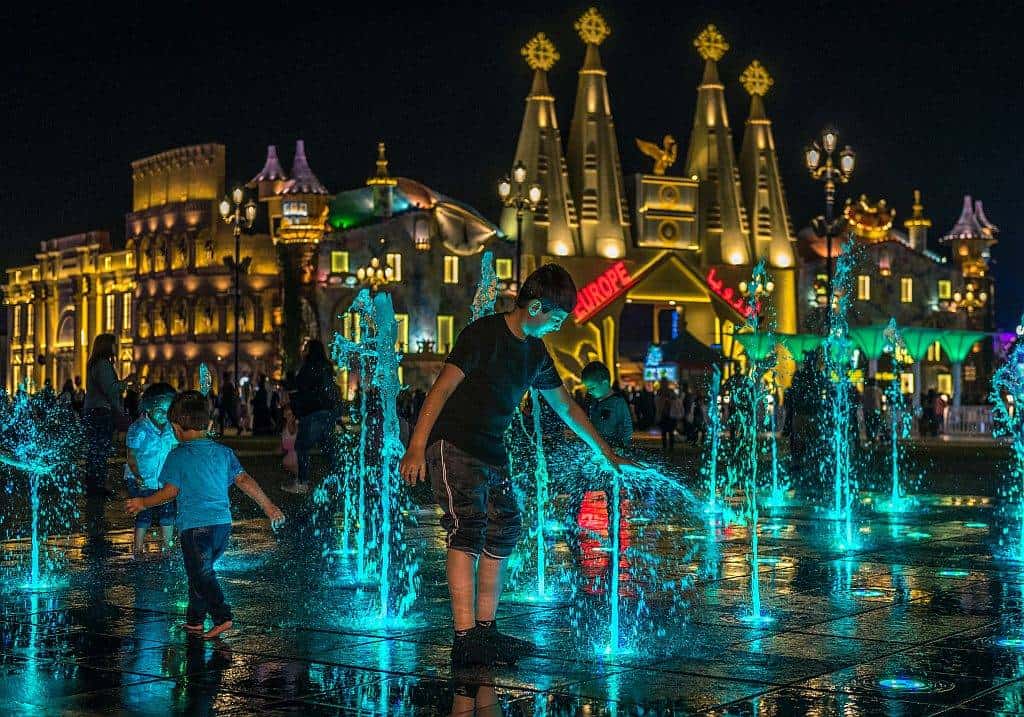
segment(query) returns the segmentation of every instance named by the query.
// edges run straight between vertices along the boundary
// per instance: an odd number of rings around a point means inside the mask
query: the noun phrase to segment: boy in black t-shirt
[[[447,532],[447,572],[455,632],[451,656],[454,664],[512,663],[533,651],[531,643],[504,635],[497,630],[495,616],[502,589],[504,564],[516,545],[521,528],[521,518],[510,481],[503,435],[527,389],[536,388],[565,422],[615,469],[631,463],[615,454],[565,389],[541,337],[559,329],[576,304],[576,288],[569,274],[559,265],[549,264],[538,269],[524,281],[512,312],[484,317],[464,328],[423,404],[417,424],[399,470],[410,486],[430,475],[433,491],[443,511],[442,525]]]

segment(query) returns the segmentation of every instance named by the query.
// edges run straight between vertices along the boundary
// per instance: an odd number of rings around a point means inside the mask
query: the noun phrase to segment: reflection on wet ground
[[[512,668],[453,671],[449,661],[449,620],[442,566],[441,535],[434,512],[423,512],[415,538],[427,546],[416,616],[405,625],[382,627],[362,617],[373,599],[326,574],[309,525],[272,538],[262,522],[240,520],[219,572],[236,617],[236,630],[221,642],[187,640],[179,629],[187,595],[179,558],[129,561],[130,533],[114,532],[109,550],[91,554],[77,537],[56,539],[52,545],[67,555],[67,584],[58,590],[33,594],[9,589],[0,595],[0,714],[283,715],[425,714],[596,715],[682,714],[823,715],[1024,713],[1024,625],[1021,618],[1024,571],[992,558],[1002,527],[990,502],[933,498],[919,514],[860,520],[861,550],[843,555],[831,546],[832,524],[808,508],[793,507],[769,516],[762,522],[762,594],[773,621],[754,629],[737,619],[746,605],[748,585],[747,535],[741,527],[711,529],[696,540],[691,530],[663,531],[657,546],[665,575],[698,575],[688,610],[659,619],[659,602],[650,605],[655,621],[664,627],[643,652],[599,657],[570,630],[566,604],[506,603],[499,618],[504,630],[538,641],[542,652]],[[553,543],[553,553],[570,568],[572,551]],[[24,543],[7,543],[9,563],[18,561]],[[696,554],[680,546],[704,545]]]

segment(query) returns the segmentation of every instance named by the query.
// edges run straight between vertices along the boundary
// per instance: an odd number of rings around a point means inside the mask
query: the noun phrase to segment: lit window
[[[113,294],[107,294],[104,298],[104,320],[105,332],[110,333],[114,332],[115,318],[115,308],[116,296]],[[109,261],[109,256],[106,260]]]
[[[34,332],[34,307],[31,305],[26,305],[27,322],[26,335],[30,340],[33,336]]]
[[[977,370],[975,366],[969,364],[964,366],[963,373],[964,381],[969,382],[975,382],[977,379]]]
[[[125,253],[125,267],[131,267],[134,261],[132,252]]]
[[[952,395],[952,375],[948,373],[941,373],[936,375],[938,393],[947,395],[948,396]]]
[[[913,300],[913,279],[910,277],[901,277],[901,303],[911,303]]]
[[[19,283],[21,282],[21,278],[22,272],[20,271],[15,271],[14,274],[15,277],[14,280],[15,283]]]
[[[512,278],[512,270],[513,272],[512,260],[507,258],[500,258],[496,260],[496,270],[497,278],[503,280],[508,280]]]
[[[437,345],[436,350],[441,353],[447,353],[451,350],[453,343],[453,316],[449,315],[437,315]]]
[[[342,334],[344,338],[358,343],[360,340],[360,334],[361,328],[357,316],[351,313],[342,314]]]
[[[132,325],[131,304],[131,293],[123,293],[121,310],[122,316],[122,331],[126,333],[130,330]],[[126,256],[130,257],[131,253]]]
[[[457,284],[459,280],[459,258],[456,256],[444,256],[444,272],[443,281],[447,284]]]
[[[396,328],[396,341],[395,350],[403,353],[407,351],[409,340],[409,318],[407,314],[395,314]]]
[[[349,273],[349,253],[346,251],[331,251],[331,272],[335,274]]]
[[[388,253],[386,256],[386,263],[392,270],[392,281],[398,282],[402,282],[402,255],[399,253]]]
[[[825,295],[827,292],[827,286],[828,276],[825,274],[817,274],[816,279],[816,293],[819,295]]]
[[[870,275],[859,275],[857,283],[858,291],[858,300],[868,301],[871,297],[871,288]]]
[[[913,372],[904,372],[900,374],[900,385],[902,393],[911,395],[915,393],[914,376]]]
[[[947,300],[951,298],[952,293],[951,280],[940,280],[937,282],[938,298]]]
[[[722,325],[721,321],[719,317],[715,316],[714,319],[714,335],[713,344],[717,345],[721,345],[722,341]]]
[[[14,305],[13,322],[13,337],[17,339],[20,335],[21,322],[20,318],[21,314],[21,305]]]
[[[927,360],[930,361],[937,362],[941,360],[941,346],[938,340],[929,345],[927,352]]]
[[[112,257],[108,256],[104,256],[104,271],[111,271],[112,267]]]
[[[38,268],[33,268],[32,271],[32,280],[34,281],[39,279],[39,272]]]

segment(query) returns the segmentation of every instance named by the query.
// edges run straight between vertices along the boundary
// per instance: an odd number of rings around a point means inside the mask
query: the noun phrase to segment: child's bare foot
[[[204,624],[197,624],[195,625],[187,623],[183,623],[181,627],[186,632],[193,634],[198,634],[203,632],[204,628]]]
[[[207,640],[211,640],[216,638],[232,628],[232,620],[228,620],[215,626],[203,634],[203,638]]]

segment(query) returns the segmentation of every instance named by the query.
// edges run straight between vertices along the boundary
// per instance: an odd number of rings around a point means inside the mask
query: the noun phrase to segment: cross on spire
[[[548,71],[560,58],[556,48],[542,31],[528,41],[521,49],[521,53],[530,68],[534,70]]]
[[[698,36],[693,43],[701,57],[706,60],[718,61],[730,47],[723,36],[718,30],[714,24],[709,24]]]
[[[591,7],[574,22],[574,27],[583,41],[587,44],[596,45],[600,45],[611,33],[609,26],[603,17],[596,8]]]

